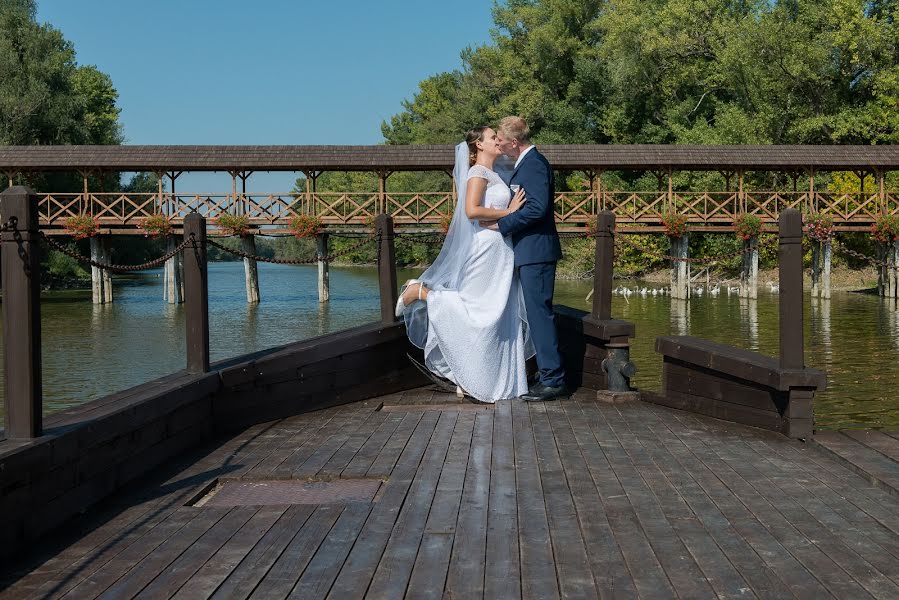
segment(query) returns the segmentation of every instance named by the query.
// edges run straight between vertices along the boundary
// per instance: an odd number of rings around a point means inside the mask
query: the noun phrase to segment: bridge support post
[[[389,215],[381,213],[375,218],[375,227],[378,238],[378,265],[381,315],[381,321],[386,324],[392,323],[396,321],[394,313],[395,307],[398,297],[395,246],[393,220]]]
[[[671,297],[677,299],[689,299],[690,295],[690,265],[688,261],[684,260],[672,261],[671,278]],[[671,237],[671,256],[685,259],[689,257],[688,241],[690,241],[686,232],[682,237]]]
[[[259,281],[257,263],[256,259],[244,258],[246,295],[248,304],[260,303]],[[247,254],[256,255],[256,244],[254,235],[248,234],[240,237],[241,250]]]
[[[113,302],[113,291],[110,271],[93,266],[91,266],[92,294],[92,300],[93,304],[105,304]],[[96,236],[90,238],[90,249],[91,259],[97,262],[103,263],[107,263],[111,262],[111,238],[107,236]]]
[[[187,371],[193,373],[204,373],[209,371],[209,340],[208,293],[206,238],[206,219],[198,213],[192,212],[184,218],[184,236],[187,241],[193,236],[193,242],[184,249],[184,278],[186,305],[185,309],[187,364]]]
[[[38,200],[31,190],[22,186],[12,186],[0,195],[0,211],[7,223],[16,224],[0,234],[2,253],[2,310],[4,353],[5,429],[8,439],[30,439],[42,435],[42,388],[41,365],[40,290],[40,274]]]
[[[180,304],[184,302],[184,291],[182,283],[183,273],[183,260],[181,255],[177,254],[166,262],[164,266],[164,300],[171,304]],[[166,253],[173,251],[179,243],[178,237],[173,236],[166,237]]]
[[[318,267],[318,294],[320,303],[324,303],[329,301],[330,294],[329,287],[329,263],[327,259],[329,243],[329,233],[321,233],[316,236],[316,248],[318,259],[317,263]]]
[[[746,298],[757,299],[758,295],[758,269],[759,261],[758,236],[753,236],[749,239],[744,241],[744,249],[749,250],[742,256],[742,264],[740,286],[740,297]]]

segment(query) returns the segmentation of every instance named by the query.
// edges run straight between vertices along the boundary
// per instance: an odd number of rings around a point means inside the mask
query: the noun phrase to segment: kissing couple
[[[466,395],[483,404],[518,397],[534,402],[553,400],[568,396],[554,321],[553,300],[556,264],[563,257],[554,218],[554,176],[550,164],[531,142],[529,128],[523,118],[512,116],[502,119],[495,130],[484,125],[470,130],[456,149],[454,176],[458,198],[445,241],[436,261],[417,279],[408,280],[402,287],[395,314],[404,317],[410,342],[424,350],[426,368],[443,384],[455,386],[458,395]],[[535,355],[539,374],[529,387],[525,361]]]

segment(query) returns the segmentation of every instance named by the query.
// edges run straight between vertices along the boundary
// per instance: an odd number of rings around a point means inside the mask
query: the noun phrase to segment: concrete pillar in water
[[[103,304],[112,303],[113,299],[113,292],[110,271],[93,266],[91,266],[92,294],[92,302],[95,304]],[[90,249],[91,259],[96,262],[103,263],[109,263],[111,256],[111,238],[95,236],[90,238]]]
[[[740,297],[755,299],[758,297],[758,271],[759,261],[758,236],[754,236],[749,239],[744,241],[744,249],[751,248],[751,250],[743,254],[740,285]]]
[[[257,265],[256,259],[244,258],[245,276],[247,303],[254,304],[260,302],[259,283]],[[247,254],[256,255],[255,235],[244,235],[240,237],[241,250]]]
[[[320,303],[328,302],[330,297],[329,284],[329,264],[327,260],[328,252],[328,233],[321,233],[316,236],[316,248],[318,259],[318,293]]]
[[[690,266],[687,261],[679,260],[677,261],[672,261],[671,282],[671,297],[678,299],[689,299],[690,295]],[[671,237],[671,256],[679,258],[688,258],[689,254],[688,247],[688,234],[685,234],[681,237]]]
[[[833,248],[832,245],[832,241],[829,240],[822,243],[822,261],[823,265],[822,274],[822,284],[820,297],[827,299],[831,299],[831,281],[832,259]]]
[[[180,304],[184,302],[183,283],[183,265],[181,253],[166,261],[164,268],[164,300],[171,304]],[[173,251],[181,241],[176,236],[168,236],[166,239],[166,253]]]

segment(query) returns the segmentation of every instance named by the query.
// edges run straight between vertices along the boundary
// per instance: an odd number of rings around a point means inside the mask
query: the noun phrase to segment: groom
[[[516,116],[510,116],[501,120],[497,130],[497,145],[504,154],[515,161],[509,185],[521,185],[526,194],[526,201],[522,208],[497,221],[498,229],[504,236],[511,235],[514,249],[514,259],[523,293],[531,337],[534,342],[539,373],[539,382],[533,385],[523,399],[534,402],[553,400],[570,396],[565,384],[555,325],[552,300],[554,291],[556,264],[562,257],[561,247],[554,219],[554,178],[552,168],[546,159],[530,141],[530,132],[525,120]]]

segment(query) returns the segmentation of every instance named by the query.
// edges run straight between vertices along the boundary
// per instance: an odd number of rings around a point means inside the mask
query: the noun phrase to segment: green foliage
[[[734,223],[736,236],[740,239],[744,240],[748,240],[758,235],[762,228],[762,221],[757,215],[746,213],[740,213],[735,218]]]
[[[63,280],[90,280],[90,273],[74,259],[63,253],[57,250],[48,248],[46,245],[42,245],[42,255],[45,256],[42,267],[42,279],[48,282]],[[69,248],[76,250],[76,244],[70,243]]]
[[[899,215],[891,215],[879,214],[871,227],[871,237],[878,242],[883,243],[891,243],[899,238]]]
[[[118,122],[119,109],[115,105],[117,94],[108,76],[91,66],[76,65],[74,48],[59,31],[46,24],[38,24],[35,19],[36,8],[34,0],[0,0],[0,144],[102,144],[119,143],[122,137]]]
[[[437,74],[421,82],[414,97],[403,104],[403,110],[381,126],[386,141],[394,144],[455,142],[469,126],[494,122],[506,114],[519,114],[528,120],[538,141],[546,143],[707,143],[716,144],[891,143],[899,140],[899,52],[896,3],[861,0],[793,0],[786,2],[711,0],[511,0],[494,7],[493,44],[464,50],[462,70]]]

